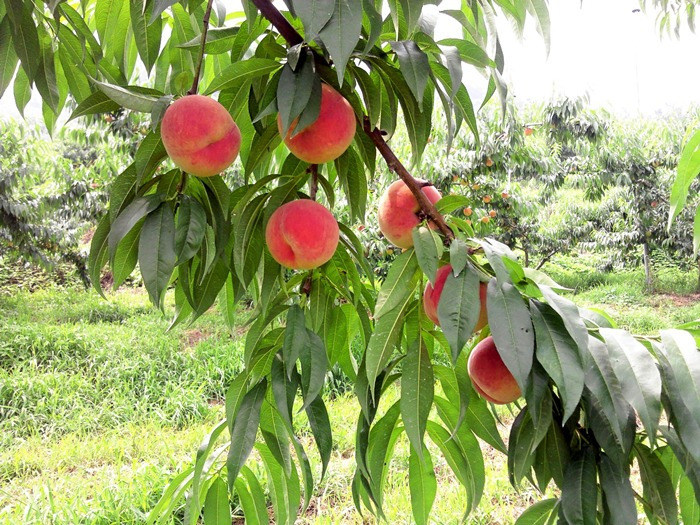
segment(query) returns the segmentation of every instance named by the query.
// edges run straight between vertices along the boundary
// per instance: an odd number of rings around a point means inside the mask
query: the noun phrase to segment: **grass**
[[[167,333],[168,320],[148,305],[146,294],[135,288],[112,293],[108,301],[81,290],[50,288],[31,293],[23,292],[0,296],[0,429],[0,524],[140,524],[172,476],[190,465],[199,442],[223,415],[222,401],[228,383],[240,369],[242,358],[242,337],[232,338],[214,308],[191,327],[179,327]],[[557,259],[544,269],[562,284],[584,283],[571,292],[578,304],[606,309],[626,328],[643,335],[700,317],[699,296],[685,294],[694,290],[696,277],[671,268],[659,273],[658,293],[645,294],[643,273],[639,270],[609,273],[595,272],[594,260],[570,257]],[[366,523],[354,509],[348,483],[354,472],[354,436],[358,405],[351,392],[330,397],[326,400],[334,434],[334,448],[328,473],[314,495],[308,511],[298,521],[307,524]],[[469,524],[513,523],[518,515],[541,496],[528,485],[518,492],[509,485],[505,456],[482,444],[487,470],[487,482],[481,504],[469,517]],[[409,443],[400,438],[385,489],[386,512],[389,523],[411,523],[410,489],[407,480]],[[464,493],[439,453],[434,455],[438,492],[433,513],[435,524],[459,523],[464,513]],[[299,417],[299,430],[317,476],[321,467],[306,424]],[[236,335],[243,334],[247,313],[241,311]],[[384,410],[399,395],[395,390],[382,400]],[[504,411],[503,422],[509,424],[512,416]],[[502,434],[507,438],[507,426],[502,426]]]

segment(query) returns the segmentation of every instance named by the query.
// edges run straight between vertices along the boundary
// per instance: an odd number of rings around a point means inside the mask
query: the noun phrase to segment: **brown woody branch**
[[[380,130],[372,127],[367,116],[363,116],[361,124],[363,130],[372,140],[376,148],[385,160],[390,169],[399,175],[415,197],[420,206],[423,215],[435,224],[447,239],[454,239],[454,234],[447,224],[442,216],[422,191],[423,184],[419,183],[409,172],[396,156],[384,139]],[[253,4],[258,8],[260,12],[280,33],[290,45],[296,45],[303,42],[303,39],[274,5],[268,0],[252,0]]]
[[[317,193],[318,187],[318,164],[312,164],[307,171],[311,173],[310,197],[312,200],[316,200]]]
[[[205,12],[203,19],[202,34],[202,39],[199,52],[197,67],[192,86],[187,93],[189,95],[193,95],[197,93],[198,87],[204,55],[207,37],[213,2],[213,0],[209,0]]]

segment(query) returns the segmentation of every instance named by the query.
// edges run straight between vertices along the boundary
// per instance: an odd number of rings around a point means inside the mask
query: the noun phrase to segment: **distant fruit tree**
[[[99,273],[109,263],[118,287],[138,264],[151,301],[162,310],[170,289],[175,303],[173,325],[198,318],[217,301],[232,327],[236,304],[245,296],[253,299],[253,312],[246,338],[244,369],[231,383],[226,398],[226,418],[204,439],[193,465],[172,480],[146,522],[166,522],[185,501],[184,523],[231,523],[233,502],[249,523],[268,523],[265,479],[277,523],[291,523],[307,508],[318,477],[295,430],[295,419],[302,410],[308,419],[325,475],[333,445],[333,433],[322,393],[329,368],[338,368],[353,382],[360,407],[356,422],[355,471],[351,489],[357,510],[383,517],[384,484],[397,439],[404,433],[411,444],[408,471],[414,521],[427,524],[437,488],[432,456],[441,453],[464,490],[464,517],[480,503],[487,473],[479,439],[507,455],[511,483],[518,488],[525,478],[544,492],[552,482],[559,490],[526,510],[516,523],[637,524],[637,504],[655,524],[698,523],[700,491],[700,355],[692,332],[668,329],[656,337],[638,337],[616,328],[605,316],[582,309],[557,293],[562,288],[544,274],[522,266],[514,252],[494,240],[474,238],[471,226],[454,212],[478,204],[458,195],[441,196],[429,181],[414,178],[430,135],[435,105],[446,115],[448,135],[478,133],[474,102],[462,82],[464,67],[475,67],[489,79],[486,98],[507,96],[501,77],[505,64],[494,16],[505,16],[521,31],[529,17],[549,45],[549,18],[546,0],[463,0],[457,9],[442,8],[435,0],[285,0],[287,12],[267,0],[243,0],[242,11],[227,13],[228,2],[209,0],[3,0],[0,4],[0,94],[11,86],[19,109],[25,108],[34,87],[42,96],[45,122],[50,129],[68,104],[73,118],[124,109],[151,115],[151,129],[139,144],[134,161],[111,184],[109,212],[97,226],[89,255],[90,273],[99,293]],[[380,161],[398,178],[379,201],[379,224],[387,241],[403,249],[379,284],[349,223],[364,222],[369,181]],[[515,416],[506,448],[488,403],[514,403]],[[393,154],[390,138],[399,127],[407,134],[413,151],[410,165]],[[446,16],[461,25],[461,37],[436,39],[436,27]],[[254,448],[267,473],[263,480],[246,464]],[[219,174],[232,165],[244,182],[231,188]],[[385,393],[395,384],[401,397],[391,405]],[[635,461],[642,484],[629,482]],[[350,221],[336,221],[340,209]]]

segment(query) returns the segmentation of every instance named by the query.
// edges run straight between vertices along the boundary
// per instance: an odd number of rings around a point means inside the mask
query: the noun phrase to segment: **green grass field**
[[[170,479],[181,469],[190,464],[200,440],[222,416],[226,386],[241,366],[247,311],[239,311],[239,325],[232,338],[215,308],[191,326],[167,331],[169,321],[149,306],[145,293],[139,289],[125,289],[110,296],[108,301],[77,289],[49,288],[35,292],[17,292],[0,294],[0,524],[140,524]],[[700,318],[700,297],[693,294],[697,275],[670,269],[658,274],[659,293],[649,295],[643,292],[643,273],[639,270],[604,274],[594,271],[584,258],[564,258],[544,269],[562,284],[574,288],[575,301],[584,306],[604,308],[618,320],[620,326],[640,334],[652,334],[663,328]],[[327,398],[335,442],[331,466],[300,523],[364,523],[353,507],[349,484],[354,470],[353,445],[358,405],[350,393]],[[532,486],[515,491],[508,482],[506,457],[483,444],[488,479],[480,508],[470,515],[468,523],[511,524],[522,510],[541,497]],[[384,500],[389,523],[411,523],[411,507],[407,481],[408,442],[400,441],[387,484]],[[459,523],[464,511],[464,493],[444,461],[436,458],[435,466],[439,487],[433,514],[435,523]],[[301,421],[299,431],[307,445],[316,474],[321,463],[310,444],[310,433]],[[507,424],[512,416],[504,410],[502,420]]]

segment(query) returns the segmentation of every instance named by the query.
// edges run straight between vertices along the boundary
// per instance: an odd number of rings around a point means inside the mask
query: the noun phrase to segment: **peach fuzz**
[[[289,202],[281,206],[273,212],[267,224],[265,233],[266,243],[272,257],[281,265],[291,269],[308,270],[318,267],[330,260],[336,250],[339,239],[339,228],[336,220],[329,210],[322,205],[312,200],[303,199]]]
[[[378,205],[378,221],[380,230],[390,242],[402,248],[409,248],[413,246],[412,229],[421,222],[419,215],[420,205],[408,187],[401,179],[391,184],[382,197]],[[430,202],[436,203],[442,196],[433,185],[423,186],[422,190]],[[427,181],[416,179],[419,184],[423,184]],[[437,228],[433,223],[429,223],[431,228]]]
[[[353,140],[356,129],[356,120],[354,112],[350,104],[343,96],[330,86],[322,83],[322,91],[319,115],[316,121],[297,134],[293,133],[298,119],[294,121],[286,134],[282,128],[281,118],[278,114],[278,130],[289,150],[299,159],[310,164],[321,164],[332,161],[341,156],[347,149]]]
[[[468,372],[475,390],[486,400],[496,404],[506,404],[514,401],[521,397],[521,391],[515,379],[504,363],[499,354],[492,337],[490,336],[477,344],[469,356],[468,363]]]
[[[200,95],[188,95],[177,100],[167,108],[161,123],[161,135],[166,151],[176,166],[186,172],[199,177],[207,177],[221,173],[233,163],[238,155],[241,143],[240,130],[226,109],[218,102],[208,97]]]
[[[448,264],[439,268],[437,272],[434,285],[428,282],[424,291],[423,300],[424,309],[426,314],[436,325],[440,326],[438,315],[438,307],[441,295],[447,278],[452,269],[451,265]],[[480,310],[480,314],[476,325],[473,331],[480,331],[488,322],[486,305],[487,283],[480,282],[479,297],[481,306]]]

